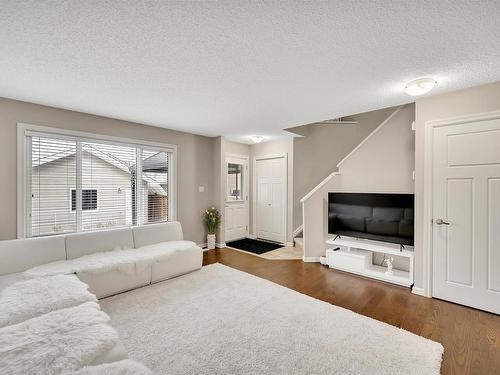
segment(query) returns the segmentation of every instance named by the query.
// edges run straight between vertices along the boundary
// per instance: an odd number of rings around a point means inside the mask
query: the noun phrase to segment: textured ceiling
[[[222,135],[234,140],[245,140],[249,134],[280,135],[281,129],[400,104],[412,101],[402,90],[405,82],[421,76],[435,77],[440,84],[433,94],[500,80],[500,1],[407,1],[249,2],[91,1],[0,1],[0,96],[60,107],[211,136]]]

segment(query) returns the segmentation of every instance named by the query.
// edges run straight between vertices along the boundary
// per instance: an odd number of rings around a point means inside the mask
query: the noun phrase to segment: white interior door
[[[473,307],[500,314],[500,119],[436,127],[433,131],[433,242],[433,296]]]
[[[286,184],[287,180],[286,165],[286,159],[283,157],[268,159],[260,159],[256,160],[256,213],[255,217],[256,223],[256,236],[260,238],[284,243],[286,240]]]
[[[225,227],[225,241],[228,242],[238,239],[245,238],[248,234],[249,211],[248,194],[248,157],[226,157],[226,190],[225,215],[224,219]]]

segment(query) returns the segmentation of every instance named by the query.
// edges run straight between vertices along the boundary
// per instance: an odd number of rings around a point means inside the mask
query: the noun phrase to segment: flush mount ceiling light
[[[252,141],[252,142],[256,143],[259,143],[263,141],[264,140],[264,136],[258,135],[253,135],[249,137]]]
[[[433,89],[437,84],[436,80],[432,78],[420,78],[407,83],[404,90],[409,95],[414,96],[418,96],[423,95],[427,93]]]

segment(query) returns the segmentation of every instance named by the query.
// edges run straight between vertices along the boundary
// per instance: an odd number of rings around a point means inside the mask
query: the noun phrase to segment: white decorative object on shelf
[[[387,264],[387,271],[384,273],[389,276],[393,276],[394,275],[393,268],[393,264],[394,258],[391,256],[390,256],[383,261]]]
[[[339,250],[329,249],[326,251],[327,263],[330,268],[336,269],[400,285],[409,287],[413,285],[413,273],[414,255],[412,246],[407,246],[403,249],[400,245],[396,244],[361,239],[357,239],[345,237],[341,238],[339,237],[335,239],[330,239],[325,242],[329,245]],[[392,258],[391,265],[391,272],[389,272],[389,264],[385,267],[373,263],[373,253],[380,253],[388,255]],[[407,271],[396,269],[392,266],[394,258],[407,258],[409,263],[409,270]]]
[[[207,248],[210,249],[215,249],[216,245],[216,235],[214,234],[208,234],[207,237]]]

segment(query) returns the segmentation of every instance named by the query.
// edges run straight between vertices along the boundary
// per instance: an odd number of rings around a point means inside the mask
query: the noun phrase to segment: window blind
[[[45,137],[31,137],[31,171],[29,180],[30,188],[31,212],[28,213],[28,221],[31,225],[29,227],[31,236],[40,236],[59,233],[72,232],[76,230],[76,213],[71,210],[71,189],[76,189],[76,142],[72,141]]]
[[[95,142],[81,142],[81,175],[82,197],[81,229],[85,231],[103,229],[129,225],[133,224],[132,215],[132,191],[134,184],[137,152],[136,148]],[[88,201],[90,194],[94,194],[95,200]]]
[[[169,191],[168,187],[169,163],[169,153],[162,151],[143,150],[142,161],[142,172],[143,180],[141,186],[143,198],[143,223],[153,223],[168,220],[168,196]]]
[[[168,221],[172,197],[170,193],[172,151],[152,148],[140,145],[106,141],[52,134],[48,136],[28,133],[26,137],[26,152],[32,166],[26,170],[26,197],[25,236],[42,236],[63,233],[95,230]]]

